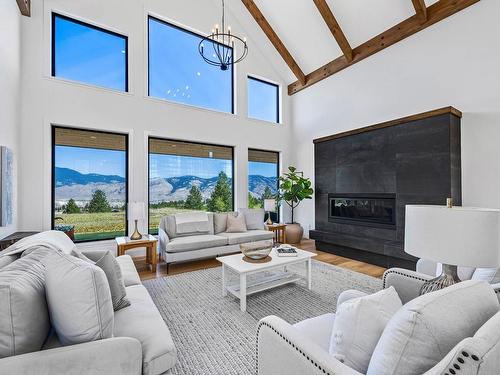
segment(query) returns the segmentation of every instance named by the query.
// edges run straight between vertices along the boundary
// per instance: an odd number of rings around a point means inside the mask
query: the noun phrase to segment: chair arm
[[[361,375],[361,374],[345,365],[331,355],[310,339],[305,336],[291,325],[283,320],[275,316],[269,316],[259,321],[257,332],[257,375],[264,375]]]
[[[474,338],[469,337],[460,342],[439,362],[433,367],[422,375],[440,375],[457,373],[458,374],[471,374],[477,375],[482,374],[487,375],[494,374],[487,369],[491,367],[490,362],[494,362],[495,360],[488,357],[488,351],[494,356],[498,348],[491,348],[484,340],[480,341]],[[485,371],[479,371],[484,366]],[[498,364],[498,359],[496,361]],[[451,368],[453,372],[450,371]]]
[[[113,374],[130,375],[140,375],[142,371],[142,350],[140,342],[134,338],[124,337],[119,337],[63,347],[24,354],[0,359],[0,375],[29,375],[33,374],[42,375],[109,375]]]
[[[403,304],[404,304],[420,295],[420,289],[425,282],[433,278],[432,276],[401,268],[392,268],[384,272],[383,279],[383,288],[385,289],[391,286],[395,288]]]
[[[165,230],[160,227],[158,229],[158,252],[162,257],[165,261],[166,259],[166,247],[169,242],[169,238],[167,232],[166,234]]]

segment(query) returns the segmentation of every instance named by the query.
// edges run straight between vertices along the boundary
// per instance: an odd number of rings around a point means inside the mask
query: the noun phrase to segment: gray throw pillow
[[[227,227],[226,232],[229,233],[233,233],[246,232],[247,228],[244,215],[240,213],[237,217],[230,215],[227,216]]]
[[[45,274],[45,268],[44,259],[54,252],[49,249],[38,247],[28,255],[13,262],[0,270],[0,358],[23,354],[40,350],[50,330],[50,322],[46,299],[44,278]]]
[[[264,223],[265,213],[264,209],[255,209],[243,208],[238,211],[245,216],[246,226],[248,230],[260,230],[264,229]]]
[[[120,266],[117,260],[109,250],[105,250],[103,251],[92,251],[84,252],[80,254],[87,258],[87,260],[99,267],[103,270],[107,278],[111,294],[114,312],[130,305],[130,302],[127,298],[125,285]]]
[[[499,311],[499,302],[492,287],[485,282],[475,281],[464,281],[441,290],[423,295],[412,300],[406,304],[390,319],[375,348],[368,367],[367,375],[404,375],[423,374],[434,366],[449,353],[452,348],[465,338],[472,337],[481,326]]]
[[[62,345],[70,345],[93,341],[112,337],[114,325],[114,314],[110,290],[104,271],[97,266],[70,255],[57,252],[51,255],[46,263],[46,293],[51,323]]]
[[[214,230],[215,234],[218,234],[226,231],[227,227],[227,219],[228,213],[214,213]]]

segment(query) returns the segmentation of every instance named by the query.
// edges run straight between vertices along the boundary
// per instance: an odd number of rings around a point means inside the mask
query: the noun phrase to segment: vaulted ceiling
[[[287,92],[291,95],[322,80],[452,15],[481,0],[292,0],[241,0],[258,25],[262,29],[295,76],[297,80],[289,85]]]

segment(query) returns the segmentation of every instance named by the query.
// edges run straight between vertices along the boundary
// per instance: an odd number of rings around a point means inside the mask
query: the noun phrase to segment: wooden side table
[[[150,265],[152,273],[156,273],[157,263],[158,263],[157,256],[157,240],[154,236],[150,235],[143,235],[143,238],[139,240],[132,240],[128,237],[118,237],[115,239],[117,244],[117,256],[124,255],[126,251],[135,248],[146,247],[146,263]]]
[[[282,243],[286,243],[286,224],[276,223],[271,225],[266,225],[267,230],[274,232],[275,238],[274,236],[275,242]]]

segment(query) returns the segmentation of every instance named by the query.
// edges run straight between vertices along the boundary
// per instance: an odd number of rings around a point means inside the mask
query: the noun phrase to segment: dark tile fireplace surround
[[[445,204],[446,197],[452,197],[456,205],[461,205],[461,158],[460,127],[461,113],[452,107],[448,107],[314,140],[315,148],[315,230],[310,230],[310,238],[315,239],[317,248],[324,251],[386,267],[402,267],[414,269],[416,259],[403,251],[405,204]]]

